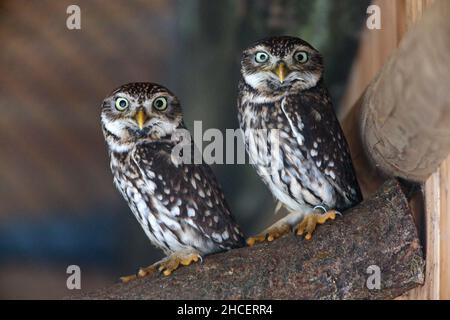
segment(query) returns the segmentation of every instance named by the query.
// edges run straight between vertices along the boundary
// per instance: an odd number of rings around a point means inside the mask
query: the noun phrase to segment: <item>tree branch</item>
[[[290,234],[271,243],[238,249],[206,257],[203,263],[181,268],[169,277],[154,275],[125,284],[120,284],[88,294],[70,298],[99,299],[380,299],[393,298],[422,283],[424,279],[424,262],[415,226],[405,197],[397,181],[393,180],[383,185],[375,195],[333,222],[318,227],[311,242]],[[370,290],[365,286],[368,277],[367,268],[373,264],[381,269],[381,290]]]

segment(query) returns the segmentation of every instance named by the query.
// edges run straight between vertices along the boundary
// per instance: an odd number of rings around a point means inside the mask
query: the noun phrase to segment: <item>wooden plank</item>
[[[444,161],[439,171],[440,187],[440,295],[439,299],[450,299],[450,222],[450,194],[449,190],[450,182],[450,156]]]
[[[440,246],[441,242],[440,225],[440,173],[436,172],[426,182],[424,191],[425,195],[426,225],[426,236],[425,243],[426,263],[425,282],[423,286],[413,289],[398,299],[419,300],[430,299],[435,300],[439,299],[440,281]]]

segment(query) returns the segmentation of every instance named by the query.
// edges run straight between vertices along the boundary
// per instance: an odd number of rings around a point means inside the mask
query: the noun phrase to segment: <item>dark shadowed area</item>
[[[82,269],[82,290],[87,291],[113,284],[121,275],[133,273],[139,266],[149,265],[162,255],[153,248],[113,184],[99,120],[100,103],[113,89],[126,82],[147,81],[162,83],[178,95],[184,108],[186,125],[192,130],[194,121],[202,121],[202,129],[216,128],[222,131],[238,128],[235,107],[241,50],[254,41],[266,36],[285,34],[302,37],[321,51],[326,61],[326,80],[336,105],[340,101],[357,47],[359,34],[365,18],[368,1],[334,0],[275,1],[261,0],[210,1],[206,0],[166,1],[80,0],[75,3],[81,7],[81,30],[68,30],[66,26],[66,8],[74,2],[66,0],[2,0],[0,4],[0,36],[2,43],[0,58],[0,230],[0,298],[58,298],[68,295],[66,267],[77,264]],[[269,192],[249,165],[214,165],[213,169],[222,185],[235,216],[248,235],[258,230],[271,218],[275,204]]]

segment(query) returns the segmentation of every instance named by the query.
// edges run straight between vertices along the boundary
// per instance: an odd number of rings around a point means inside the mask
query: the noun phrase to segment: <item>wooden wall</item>
[[[424,186],[425,213],[419,206],[414,206],[415,216],[425,215],[424,217],[417,219],[418,225],[424,235],[424,246],[426,254],[427,264],[426,278],[424,286],[413,290],[400,298],[407,299],[450,299],[450,248],[448,244],[450,229],[450,194],[448,189],[450,180],[450,156],[442,163],[441,168],[427,180]],[[368,85],[387,60],[392,52],[397,48],[404,35],[422,15],[425,10],[435,1],[433,0],[376,0],[373,2],[380,7],[382,23],[381,30],[372,30],[366,29],[363,34],[357,58],[354,65],[347,90],[340,109],[340,118],[343,120],[361,96]],[[419,221],[424,221],[423,226]]]

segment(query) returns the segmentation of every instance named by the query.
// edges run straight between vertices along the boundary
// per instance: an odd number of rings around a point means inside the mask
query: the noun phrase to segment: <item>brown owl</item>
[[[162,271],[167,276],[181,265],[188,265],[205,255],[246,245],[239,227],[233,219],[223,193],[210,167],[206,164],[196,164],[192,161],[183,162],[175,161],[174,149],[179,142],[176,133],[180,130],[186,131],[179,101],[168,89],[154,83],[131,83],[122,86],[111,93],[103,102],[101,113],[101,123],[110,158],[110,164],[114,179],[114,183],[128,204],[150,241],[166,253],[168,257],[148,267],[140,269],[138,276],[144,276],[156,270]],[[126,282],[136,276],[123,277]]]
[[[267,240],[271,241],[294,228],[299,235],[306,233],[305,239],[310,239],[316,225],[335,218],[337,212],[356,205],[362,200],[360,189],[356,178],[347,143],[334,111],[329,94],[323,80],[324,66],[322,57],[318,51],[305,41],[298,38],[284,36],[265,39],[257,42],[243,52],[241,63],[241,78],[239,86],[238,111],[240,126],[244,133],[247,152],[258,173],[279,203],[290,211],[288,215],[255,237],[249,239],[248,244]],[[276,135],[266,134],[263,139],[260,131],[276,132]]]

